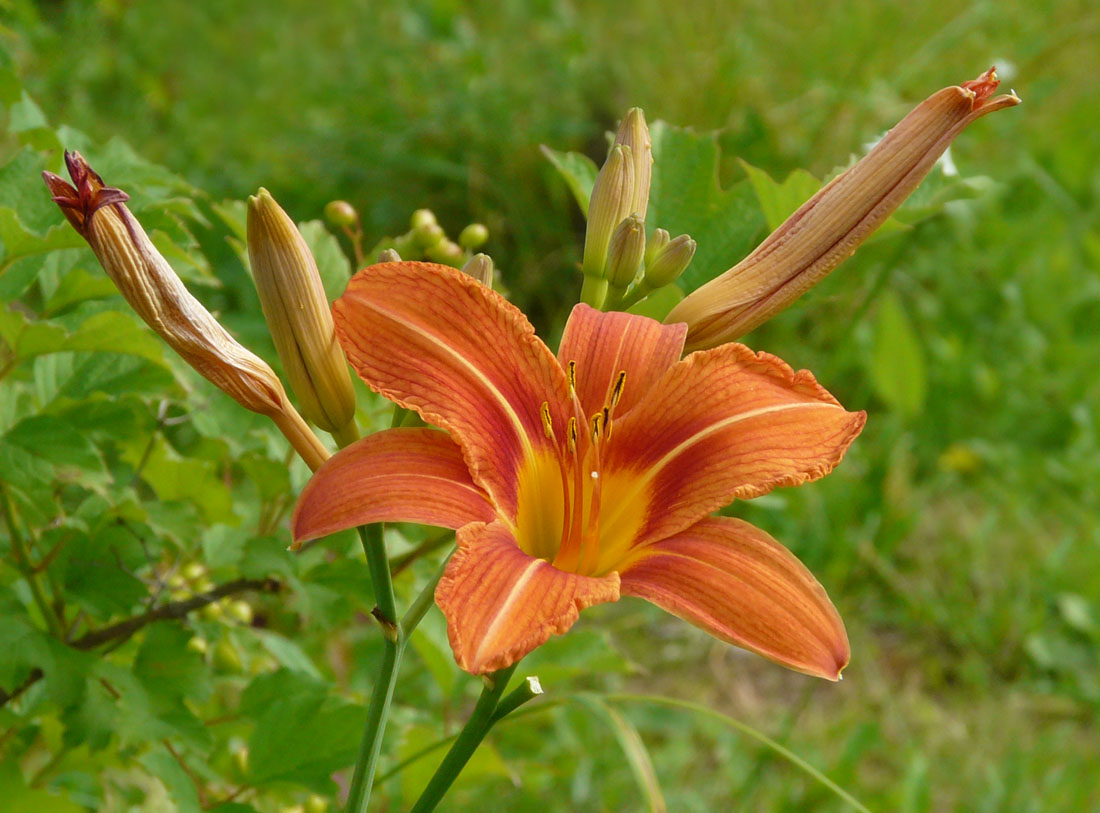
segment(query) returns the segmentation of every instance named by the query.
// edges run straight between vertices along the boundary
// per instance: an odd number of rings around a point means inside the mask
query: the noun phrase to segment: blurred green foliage
[[[429,206],[452,235],[473,219],[487,224],[503,283],[549,338],[576,297],[582,220],[574,197],[538,145],[603,159],[606,132],[630,105],[680,127],[665,133],[713,161],[698,187],[669,183],[668,193],[742,204],[728,230],[679,225],[701,241],[694,270],[731,266],[797,196],[847,161],[927,94],[997,64],[1025,104],[976,123],[951,150],[959,179],[935,176],[882,234],[804,299],[746,340],[814,373],[848,408],[869,410],[868,427],[839,470],[821,482],[733,508],[789,545],[827,586],[848,625],[854,659],[840,686],[820,685],[732,649],[638,603],[594,608],[574,631],[523,662],[560,703],[503,724],[454,789],[454,808],[626,810],[653,800],[639,738],[669,810],[832,809],[841,803],[769,750],[689,711],[607,701],[610,713],[569,699],[576,691],[630,689],[702,701],[775,737],[875,810],[1083,810],[1100,806],[1095,774],[1100,698],[1100,244],[1100,133],[1095,126],[1100,16],[1091,3],[713,2],[521,2],[150,3],[69,1],[5,6],[4,137],[0,147],[0,237],[3,241],[0,478],[16,522],[0,527],[0,687],[9,694],[40,669],[45,676],[0,710],[0,786],[13,809],[192,809],[227,798],[263,811],[335,797],[330,772],[351,762],[378,649],[365,570],[346,537],[288,556],[285,513],[305,477],[270,428],[222,397],[161,349],[123,305],[45,195],[36,172],[58,166],[57,144],[80,147],[110,182],[131,191],[135,212],[184,277],[246,343],[273,359],[247,271],[232,245],[242,197],[264,184],[296,218],[315,221],[331,198],[349,199],[361,212],[367,244],[405,231],[411,210]],[[381,771],[418,752],[463,719],[476,686],[454,667],[437,613],[416,633]],[[280,591],[247,590],[183,621],[158,620],[104,658],[70,643],[144,609],[242,579]],[[393,809],[408,807],[437,753],[378,786]],[[310,226],[333,281],[350,270],[318,225]],[[433,566],[422,560],[397,581],[406,602]],[[411,528],[390,532],[395,556],[426,538]],[[364,393],[364,424],[388,419]]]

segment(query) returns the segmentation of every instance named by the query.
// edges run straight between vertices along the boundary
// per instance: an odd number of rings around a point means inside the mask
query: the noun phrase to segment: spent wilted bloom
[[[962,130],[983,115],[1020,103],[1015,93],[992,97],[999,83],[993,68],[974,80],[942,89],[926,99],[890,130],[865,157],[825,186],[784,222],[741,262],[687,296],[667,316],[666,323],[685,322],[688,326],[687,350],[711,347],[738,338],[787,307],[855,251],[908,197]]]
[[[317,426],[335,435],[343,444],[359,437],[354,421],[355,397],[343,352],[336,339],[330,306],[313,256],[293,221],[265,189],[260,189],[257,195],[249,197],[247,205],[247,241],[251,268],[263,312],[287,378],[305,416]]]
[[[51,172],[42,173],[55,201],[71,224],[86,240],[110,278],[136,313],[178,353],[189,365],[247,409],[271,417],[312,470],[317,468],[330,454],[292,406],[279,379],[269,365],[234,339],[203,305],[192,296],[125,205],[128,195],[120,190],[106,186],[78,152],[66,152],[65,160],[73,185]]]
[[[732,343],[680,359],[687,328],[621,312],[603,313],[581,303],[573,310],[556,357],[538,337],[524,315],[504,298],[460,272],[437,265],[410,262],[375,265],[357,273],[333,308],[337,332],[351,365],[371,388],[439,428],[396,428],[373,434],[337,454],[317,472],[300,497],[292,523],[296,543],[364,523],[410,521],[457,529],[457,547],[435,592],[458,664],[471,673],[488,673],[508,666],[574,623],[581,609],[627,595],[640,596],[717,636],[801,672],[836,680],[850,657],[844,626],[822,587],[794,556],[766,533],[743,521],[711,514],[728,503],[819,478],[833,469],[864,424],[865,414],[848,412],[806,371],[795,372],[778,358]]]

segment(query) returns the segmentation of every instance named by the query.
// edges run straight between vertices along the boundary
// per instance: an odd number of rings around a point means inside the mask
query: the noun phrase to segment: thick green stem
[[[372,693],[367,720],[356,763],[345,810],[349,813],[364,813],[367,809],[381,745],[405,644],[397,618],[396,604],[390,571],[383,538],[383,525],[371,524],[358,529],[366,557],[376,601],[375,616],[383,629],[384,643],[383,656],[378,676]]]
[[[492,674],[481,695],[473,712],[454,743],[410,813],[427,813],[434,810],[493,725],[498,704],[510,677],[516,668],[516,664]]]
[[[383,658],[368,710],[368,715],[345,810],[349,813],[365,813],[368,807],[384,732],[404,652],[410,636],[432,604],[436,585],[443,572],[444,562],[435,575],[416,598],[402,619],[398,623],[391,575],[382,537],[382,525],[376,524],[359,528],[375,592],[377,605],[375,616],[382,626],[384,638]]]
[[[581,302],[602,310],[607,293],[608,284],[606,279],[601,276],[597,276],[585,274],[583,278],[583,282],[581,294]]]

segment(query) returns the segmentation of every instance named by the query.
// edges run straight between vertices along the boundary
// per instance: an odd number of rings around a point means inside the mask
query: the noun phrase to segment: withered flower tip
[[[129,197],[120,190],[106,186],[78,152],[67,152],[64,157],[73,184],[50,172],[42,174],[53,198],[71,224],[85,239],[110,278],[136,313],[197,371],[247,409],[271,417],[309,466],[315,470],[330,455],[292,406],[278,378],[268,364],[237,342],[198,300],[194,298],[124,204]]]
[[[739,338],[791,304],[854,252],[912,193],[959,133],[975,120],[991,112],[1020,103],[1015,93],[993,97],[999,83],[993,67],[976,79],[935,92],[901,120],[865,157],[818,191],[741,262],[686,297],[667,316],[666,323],[687,322],[689,329],[687,351],[710,347]]]

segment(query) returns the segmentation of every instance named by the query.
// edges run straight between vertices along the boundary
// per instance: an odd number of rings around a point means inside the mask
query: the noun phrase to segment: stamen
[[[577,422],[576,417],[570,417],[568,425],[567,448],[570,454],[575,454],[577,450],[578,435]]]
[[[626,371],[620,371],[614,384],[610,400],[610,407],[613,408],[619,403],[625,386]]]
[[[551,440],[555,439],[551,415],[548,402],[544,401],[541,406],[540,414],[545,435],[547,439]]]
[[[612,424],[610,413],[610,409],[608,407],[604,407],[602,411],[603,419],[603,431],[605,443],[610,441],[611,436]]]
[[[603,416],[599,413],[596,414],[591,417],[591,435],[593,444],[597,444],[599,440],[601,432],[601,427]]]
[[[567,366],[568,379],[571,396],[575,395],[576,389],[576,360],[570,360]]]

